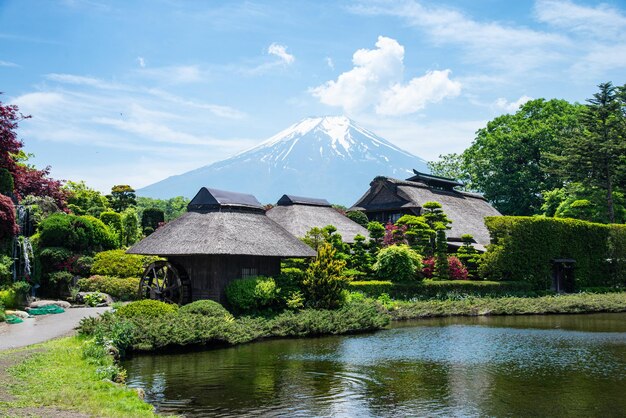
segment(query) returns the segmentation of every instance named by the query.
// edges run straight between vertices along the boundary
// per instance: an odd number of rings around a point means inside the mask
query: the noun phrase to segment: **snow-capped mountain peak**
[[[201,186],[207,186],[254,194],[261,202],[274,203],[283,193],[323,198],[335,203],[350,205],[365,191],[373,178],[378,175],[386,175],[399,178],[405,178],[411,175],[413,169],[428,171],[424,160],[403,150],[344,116],[323,116],[306,118],[277,133],[254,147],[229,158],[181,175],[168,178],[138,191],[140,195],[155,197],[170,197],[183,194],[191,198]]]

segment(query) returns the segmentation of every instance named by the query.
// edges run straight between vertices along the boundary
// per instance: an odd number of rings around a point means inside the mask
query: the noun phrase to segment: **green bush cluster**
[[[418,280],[422,265],[422,259],[420,255],[413,250],[407,245],[392,245],[382,249],[378,253],[376,262],[373,267],[376,272],[377,277],[384,280],[405,281]]]
[[[56,213],[43,220],[39,225],[39,245],[41,248],[52,247],[62,247],[75,252],[81,252],[96,251],[115,248],[117,244],[115,236],[103,223],[95,218],[88,216],[78,216],[61,213]]]
[[[139,287],[140,279],[135,277],[122,278],[116,277],[94,275],[90,277],[79,279],[77,285],[80,291],[89,292],[100,292],[108,294],[115,300],[126,301],[136,300],[139,296]]]
[[[378,311],[378,306],[371,302],[364,302],[357,304],[348,304],[337,310],[321,310],[307,309],[297,312],[288,311],[270,318],[246,317],[235,319],[226,315],[212,314],[219,311],[219,307],[202,302],[190,304],[193,308],[182,308],[165,315],[149,316],[135,312],[130,316],[123,313],[121,308],[113,314],[105,314],[98,318],[89,318],[82,321],[79,330],[81,334],[94,337],[100,341],[109,341],[121,350],[153,350],[171,347],[203,344],[230,345],[249,342],[260,338],[277,337],[296,337],[329,334],[354,333],[374,330],[386,326],[389,322],[389,316]],[[125,306],[137,305],[141,302],[135,302]]]
[[[360,292],[369,297],[376,298],[383,294],[391,295],[394,299],[401,300],[437,298],[446,298],[452,295],[493,296],[518,295],[536,295],[529,283],[525,282],[499,281],[468,281],[452,280],[448,281],[432,280],[424,280],[423,282],[411,283],[394,283],[390,281],[358,281],[350,283],[349,291]]]
[[[121,278],[132,277],[139,277],[143,275],[145,266],[157,257],[147,257],[139,255],[127,254],[123,249],[116,249],[114,250],[104,251],[96,254],[91,269],[91,273],[97,275],[121,277]]]
[[[492,244],[483,256],[480,271],[481,275],[493,280],[504,280],[527,281],[538,289],[549,289],[551,285],[551,276],[552,272],[551,259],[576,259],[575,272],[575,285],[577,289],[590,286],[617,286],[626,284],[626,226],[598,224],[578,220],[537,217],[519,217],[503,216],[486,218],[486,225],[492,237]]]
[[[241,279],[232,281],[225,289],[226,296],[229,303],[237,313],[253,313],[268,309],[277,304],[278,300],[279,291],[273,278],[267,277],[260,276]]]
[[[116,315],[126,318],[156,318],[162,316],[167,316],[178,311],[178,306],[155,300],[146,299],[132,302],[121,307],[116,311]]]
[[[23,281],[18,281],[0,291],[0,303],[3,307],[11,309],[15,309],[23,306],[26,300],[26,297],[31,287],[27,282]]]

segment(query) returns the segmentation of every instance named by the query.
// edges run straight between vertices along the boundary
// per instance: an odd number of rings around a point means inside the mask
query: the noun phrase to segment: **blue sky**
[[[626,83],[626,3],[622,1],[543,0],[531,1],[310,1],[186,1],[164,0],[107,2],[95,0],[38,1],[0,0],[0,88],[4,101],[18,104],[32,119],[23,122],[20,133],[37,166],[52,165],[55,178],[82,180],[104,192],[120,182],[138,187],[223,159],[254,145],[306,116],[344,114],[403,148],[426,159],[435,159],[439,154],[463,151],[473,140],[475,131],[500,114],[511,112],[528,98],[559,98],[581,102],[593,94],[599,82]]]

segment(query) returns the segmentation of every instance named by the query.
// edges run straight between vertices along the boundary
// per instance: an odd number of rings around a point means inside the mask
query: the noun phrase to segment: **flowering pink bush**
[[[455,280],[468,280],[468,272],[466,268],[459,259],[455,256],[449,256],[448,259],[449,269],[450,275],[450,279]]]
[[[459,259],[455,256],[449,256],[448,259],[450,279],[455,280],[468,280],[468,272],[466,268]],[[429,279],[434,277],[436,258],[434,257],[430,257],[423,260],[422,263],[423,264],[422,273],[424,277]]]

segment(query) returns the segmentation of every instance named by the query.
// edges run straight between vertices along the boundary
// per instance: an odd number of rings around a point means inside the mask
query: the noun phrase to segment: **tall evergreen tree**
[[[611,82],[599,84],[599,92],[595,94],[588,100],[581,118],[581,127],[566,141],[562,155],[558,160],[560,164],[560,171],[564,178],[570,181],[577,181],[586,186],[599,188],[605,191],[607,212],[609,222],[614,223],[616,218],[615,213],[615,196],[616,188],[623,190],[626,171],[626,86],[620,88],[613,86]]]

